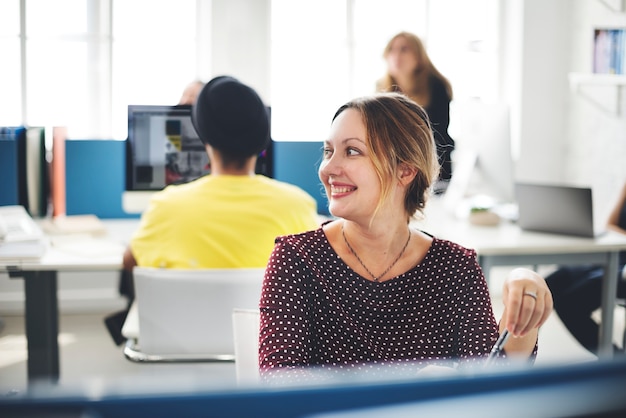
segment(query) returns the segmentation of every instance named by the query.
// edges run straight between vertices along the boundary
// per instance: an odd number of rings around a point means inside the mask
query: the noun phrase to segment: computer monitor
[[[128,105],[128,134],[126,150],[126,185],[122,200],[123,209],[128,213],[141,213],[146,208],[150,198],[156,192],[171,184],[179,184],[188,182],[210,173],[210,162],[204,145],[198,136],[191,121],[191,105]],[[272,144],[270,140],[270,145],[258,155],[256,173],[273,177]],[[266,107],[269,115],[270,108]]]
[[[453,157],[453,175],[444,197],[448,209],[455,212],[460,211],[465,213],[465,205],[460,204],[464,200],[468,203],[487,206],[509,204],[514,201],[514,185],[515,163],[512,155],[509,107],[502,103],[485,103],[477,100],[463,103],[457,103],[455,107],[455,116],[459,121],[457,148]]]
[[[476,170],[480,179],[474,192],[487,194],[500,203],[509,203],[514,201],[514,175],[515,169],[512,154],[510,116],[509,107],[503,104],[497,103],[495,104],[482,104],[478,106],[475,122],[478,130],[473,133],[473,147],[477,155]]]

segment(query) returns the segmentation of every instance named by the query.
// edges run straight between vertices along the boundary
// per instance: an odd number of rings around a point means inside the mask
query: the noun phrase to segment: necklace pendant
[[[396,264],[400,259],[404,253],[408,245],[411,238],[411,233],[409,229],[408,237],[400,253],[390,266],[378,277],[373,274],[367,267],[363,262],[347,240],[344,230],[344,224],[342,223],[341,227],[341,231],[344,241],[346,245],[350,251],[355,257],[359,263],[369,274],[373,279],[374,282],[379,283],[379,280],[385,276]]]

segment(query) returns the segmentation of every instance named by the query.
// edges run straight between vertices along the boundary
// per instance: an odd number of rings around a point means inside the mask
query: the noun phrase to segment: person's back
[[[274,246],[276,236],[300,232],[317,227],[314,199],[297,187],[262,176],[209,175],[187,184],[168,187],[154,198],[151,207],[142,217],[142,226],[133,238],[132,249],[138,265],[143,266],[174,268],[219,268],[264,267]]]
[[[187,184],[169,186],[153,197],[130,244],[132,256],[127,268],[133,265],[170,268],[228,268],[265,266],[277,236],[305,231],[318,227],[315,200],[299,188],[254,173],[257,155],[269,145],[269,115],[263,102],[254,90],[231,77],[221,76],[213,79],[202,88],[192,108],[192,120],[198,135],[207,148],[212,173]]]

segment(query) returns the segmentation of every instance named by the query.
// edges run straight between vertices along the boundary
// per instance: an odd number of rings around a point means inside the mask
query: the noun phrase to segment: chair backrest
[[[184,270],[135,267],[133,274],[135,283],[137,307],[139,314],[139,345],[144,354],[234,354],[232,322],[232,313],[235,308],[258,309],[264,272],[263,268],[245,269],[218,269]]]
[[[236,377],[238,383],[254,383],[259,381],[260,377],[258,361],[260,317],[260,313],[259,309],[243,309],[235,308],[232,315],[234,338],[235,361]]]

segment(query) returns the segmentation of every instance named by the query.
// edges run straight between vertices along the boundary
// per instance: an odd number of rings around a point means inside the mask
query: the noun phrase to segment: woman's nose
[[[335,175],[339,173],[341,169],[341,165],[338,158],[333,154],[330,157],[323,159],[320,165],[319,170],[320,177],[325,176],[327,177],[331,175]]]

